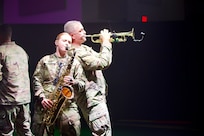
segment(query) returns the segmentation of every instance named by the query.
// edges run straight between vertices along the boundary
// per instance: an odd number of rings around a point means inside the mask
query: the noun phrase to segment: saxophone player
[[[66,136],[79,136],[81,127],[80,117],[78,109],[74,99],[70,99],[66,100],[62,107],[53,124],[48,125],[43,122],[45,112],[54,106],[54,98],[56,91],[59,91],[59,88],[63,85],[67,85],[73,87],[73,91],[79,91],[84,89],[85,83],[83,79],[81,79],[83,70],[79,62],[74,58],[73,53],[68,53],[70,49],[66,47],[71,47],[72,38],[68,33],[64,32],[58,34],[55,41],[56,49],[55,53],[47,55],[41,58],[38,62],[35,70],[32,77],[32,81],[35,101],[34,105],[34,109],[32,121],[32,130],[35,136],[50,136],[54,135],[56,128],[58,129],[61,135]],[[66,68],[71,65],[69,69]],[[54,115],[47,115],[50,116],[56,116]],[[69,70],[68,74],[66,72]]]

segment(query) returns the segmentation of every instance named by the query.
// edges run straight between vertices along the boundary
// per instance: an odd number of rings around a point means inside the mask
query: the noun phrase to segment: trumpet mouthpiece
[[[93,35],[85,35],[85,37],[91,37]]]

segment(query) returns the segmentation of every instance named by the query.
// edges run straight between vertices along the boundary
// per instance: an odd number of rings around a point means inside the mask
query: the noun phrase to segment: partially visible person
[[[112,61],[112,45],[110,39],[111,33],[107,29],[101,30],[100,35],[101,45],[100,52],[96,52],[90,47],[82,43],[86,42],[86,32],[81,22],[76,20],[72,20],[64,23],[64,31],[69,33],[72,37],[72,46],[76,51],[76,55],[78,59],[81,63],[85,72],[86,84],[85,91],[78,93],[76,97],[78,106],[79,106],[86,121],[91,131],[93,136],[111,136],[112,134],[111,122],[108,108],[107,103],[106,97],[108,93],[107,84],[102,71],[108,68]]]
[[[59,135],[66,136],[79,136],[81,131],[81,127],[80,116],[78,109],[78,107],[75,102],[74,98],[67,99],[60,109],[59,115],[57,116],[56,121],[53,121],[53,124],[47,124],[44,122],[46,118],[45,114],[49,116],[45,111],[54,109],[57,99],[55,96],[60,91],[60,88],[66,86],[73,87],[74,95],[76,91],[80,91],[84,90],[85,84],[84,80],[81,78],[83,71],[82,67],[77,59],[74,59],[75,55],[74,54],[74,50],[70,49],[71,44],[72,40],[71,36],[67,32],[62,32],[57,35],[55,42],[56,51],[52,54],[46,55],[40,59],[37,65],[33,75],[33,87],[35,99],[33,120],[32,129],[33,133],[37,136],[53,136],[57,128],[61,134]],[[58,107],[54,112],[58,112]]]
[[[15,43],[15,41],[12,41],[12,27],[7,24],[2,24],[0,27],[0,136],[12,136],[15,134],[19,136],[32,136],[31,127],[31,118],[30,109],[31,95],[30,86],[29,69],[29,65],[28,63],[29,59],[28,55],[24,49],[20,46]]]

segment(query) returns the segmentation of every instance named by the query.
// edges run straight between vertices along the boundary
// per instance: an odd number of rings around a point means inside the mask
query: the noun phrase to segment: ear
[[[70,35],[72,39],[72,42],[74,38],[75,40],[75,35],[74,34],[70,34]]]
[[[58,45],[58,40],[55,40],[55,45]]]

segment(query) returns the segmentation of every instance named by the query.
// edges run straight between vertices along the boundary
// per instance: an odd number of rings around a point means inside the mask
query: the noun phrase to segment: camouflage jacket
[[[15,42],[6,42],[8,43],[3,43],[0,47],[0,80],[1,78],[0,85],[0,104],[3,105],[16,105],[28,103],[31,101],[30,83],[29,72],[28,56],[24,49],[16,44]]]
[[[101,52],[97,52],[95,51],[90,47],[86,45],[82,45],[74,50],[76,50],[76,55],[78,59],[82,65],[85,72],[84,71],[84,76],[86,80],[86,86],[85,88],[87,97],[93,97],[88,99],[88,107],[98,104],[91,100],[92,99],[97,99],[97,95],[102,96],[100,95],[104,96],[107,95],[107,84],[102,71],[108,68],[110,65],[112,61],[112,45],[105,45],[101,46],[100,51]]]
[[[47,55],[40,59],[37,65],[32,78],[33,79],[32,81],[34,93],[34,96],[38,98],[42,97],[51,98],[55,94],[54,92],[59,88],[56,88],[56,85],[62,83],[59,83],[61,76],[63,76],[65,72],[67,69],[68,63],[70,63],[72,57],[68,56],[64,58],[60,58],[55,55],[56,54],[50,54],[52,55]],[[83,69],[78,60],[76,59],[74,59],[70,70],[69,75],[71,75],[75,78],[74,79],[78,81],[77,89],[74,91],[84,91],[85,83],[82,77]]]

